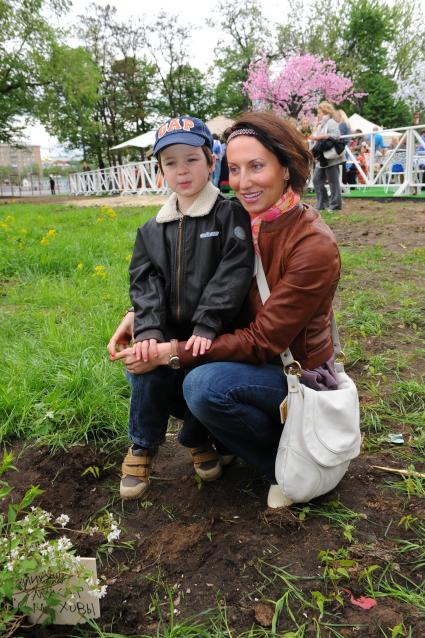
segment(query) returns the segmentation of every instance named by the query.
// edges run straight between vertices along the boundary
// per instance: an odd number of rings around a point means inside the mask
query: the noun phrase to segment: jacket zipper
[[[183,235],[184,215],[179,210],[179,217],[178,236],[177,240],[176,261],[176,317],[179,322],[180,319],[181,312],[180,301],[180,286],[181,282],[182,262]]]

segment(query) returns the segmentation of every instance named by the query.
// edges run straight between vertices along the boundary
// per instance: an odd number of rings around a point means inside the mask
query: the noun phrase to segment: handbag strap
[[[260,255],[256,254],[255,274],[256,274],[257,283],[260,295],[263,305],[264,305],[270,295],[270,291]],[[331,331],[334,353],[335,357],[340,354],[342,350],[337,326],[334,314],[332,309]],[[289,347],[284,352],[280,354],[284,368],[285,367],[295,362],[294,358]]]

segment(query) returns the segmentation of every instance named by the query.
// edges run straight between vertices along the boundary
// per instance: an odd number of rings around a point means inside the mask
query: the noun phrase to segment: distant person
[[[335,115],[335,119],[338,124],[341,136],[346,136],[351,134],[351,127],[348,118],[346,114],[343,109],[337,109]],[[347,169],[347,153],[345,153],[344,158],[345,160],[342,165],[342,183],[345,184],[350,183],[348,174]],[[345,144],[346,148],[350,142],[350,138],[346,138],[341,141]]]
[[[223,150],[222,149],[222,145],[219,138],[218,134],[213,134],[213,153],[216,159],[214,171],[212,177],[212,181],[214,186],[219,187],[221,167]]]
[[[319,104],[317,113],[318,121],[318,126],[312,139],[316,142],[315,146],[312,151],[316,158],[316,166],[313,175],[313,184],[317,199],[317,209],[324,210],[334,211],[342,209],[342,204],[340,180],[339,166],[345,161],[345,156],[344,145],[339,141],[340,135],[340,130],[335,118],[335,110],[329,102],[324,101]],[[326,188],[326,182],[328,182],[330,190],[330,197]],[[318,156],[319,146],[323,149]],[[331,156],[326,157],[323,153],[327,153]]]
[[[300,133],[305,137],[308,138],[311,136],[312,132],[312,126],[310,121],[308,117],[304,116],[301,120],[299,128]]]
[[[375,141],[375,153],[377,157],[381,157],[385,154],[386,146],[384,142],[382,134],[379,131],[379,127],[374,125],[373,130]],[[368,139],[371,144],[372,136],[372,135],[368,135]]]
[[[421,138],[421,143],[417,145],[416,150],[416,155],[420,157],[418,164],[420,182],[422,183],[421,191],[425,191],[425,130],[422,130],[420,134]]]
[[[390,142],[389,147],[390,149],[395,150],[398,145],[399,141],[399,138],[396,136],[392,136]]]
[[[89,191],[90,189],[90,179],[88,175],[84,175],[83,182],[84,180],[84,191]],[[83,161],[82,170],[85,174],[86,173],[91,171],[91,169],[87,162],[85,160]]]
[[[219,187],[221,192],[226,193],[230,192],[229,177],[229,172],[227,160],[226,149],[227,146],[224,142],[222,145],[222,154],[220,174],[219,181]]]
[[[366,142],[363,142],[360,147],[360,151],[357,156],[357,161],[363,172],[367,178],[369,168],[370,150]],[[366,179],[358,170],[358,184],[366,184]]]
[[[51,195],[55,195],[55,182],[54,178],[52,174],[50,174],[49,177],[49,182],[51,193]]]
[[[296,129],[298,129],[298,124],[296,118],[292,117],[290,117],[287,119],[287,123],[292,127]]]

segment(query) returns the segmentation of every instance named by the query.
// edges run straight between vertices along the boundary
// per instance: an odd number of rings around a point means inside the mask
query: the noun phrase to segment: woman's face
[[[289,175],[288,169],[282,166],[276,156],[266,148],[254,136],[240,135],[230,141],[227,148],[227,157],[229,169],[229,184],[244,207],[250,213],[257,214],[265,211],[274,205],[286,189]]]

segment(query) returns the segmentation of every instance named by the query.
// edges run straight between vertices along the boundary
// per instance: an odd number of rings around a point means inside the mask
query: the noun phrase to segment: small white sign
[[[13,597],[13,603],[16,607],[27,595],[26,605],[34,611],[28,616],[31,623],[40,625],[48,616],[44,613],[46,606],[43,591],[39,591],[43,584],[53,591],[62,599],[55,609],[55,615],[54,624],[65,625],[74,625],[85,622],[89,619],[100,618],[100,612],[99,599],[88,591],[88,584],[73,577],[64,583],[62,579],[55,580],[54,577],[33,573],[18,583],[19,589]],[[96,558],[81,558],[81,563],[92,575],[93,583],[97,582]],[[62,595],[64,588],[76,582],[82,590],[66,596]]]

